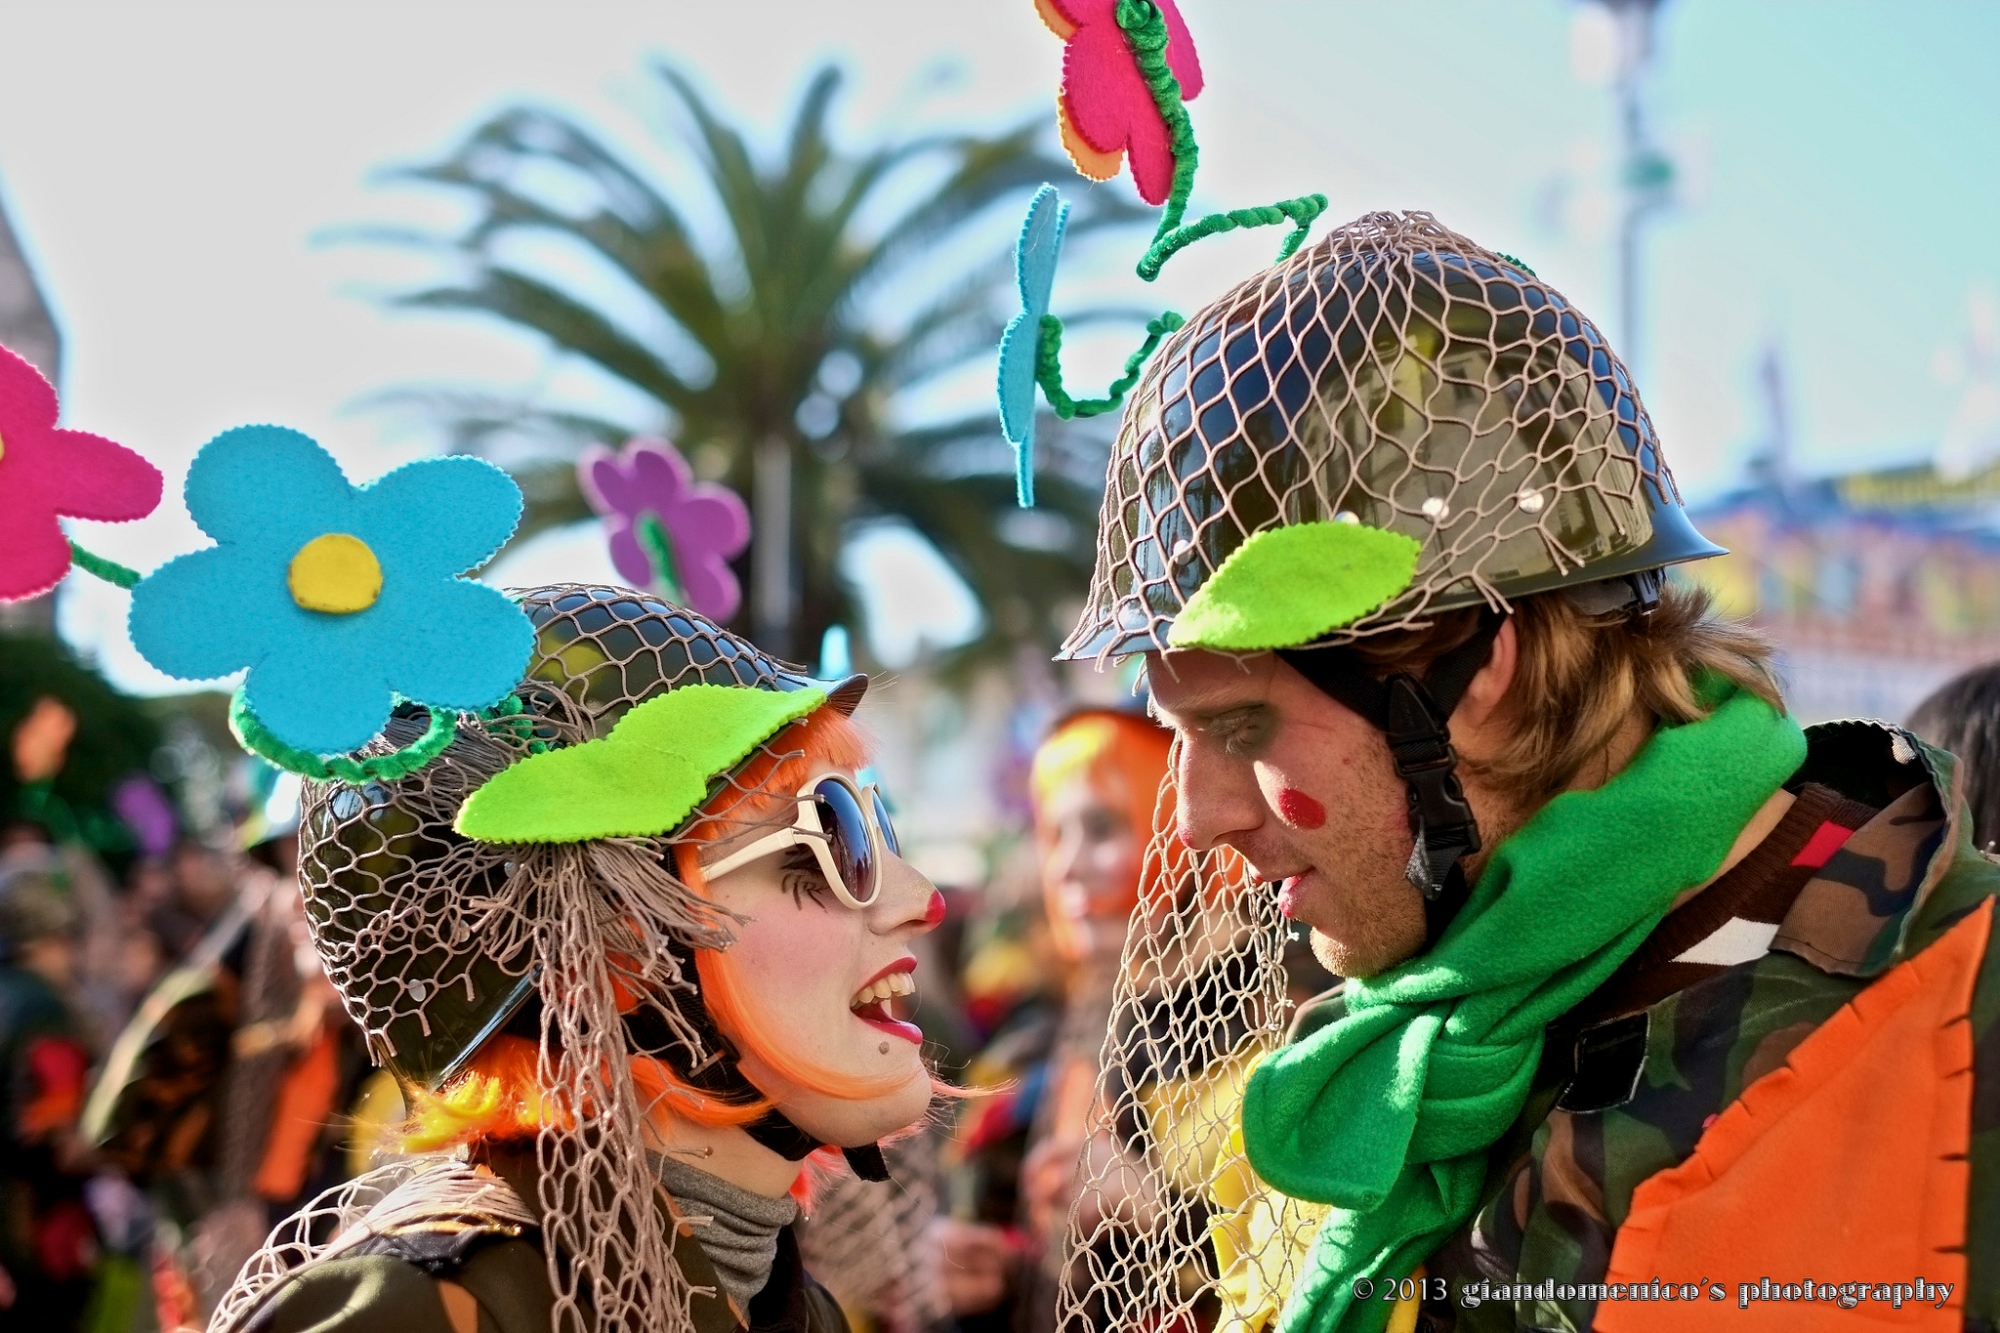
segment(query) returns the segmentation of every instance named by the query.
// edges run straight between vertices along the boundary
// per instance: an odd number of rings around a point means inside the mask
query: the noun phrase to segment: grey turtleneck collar
[[[695,1226],[692,1234],[714,1266],[719,1281],[740,1310],[747,1311],[751,1299],[766,1285],[775,1260],[778,1232],[798,1218],[798,1205],[789,1195],[775,1199],[753,1193],[669,1155],[649,1154],[663,1186],[682,1214],[713,1219]]]

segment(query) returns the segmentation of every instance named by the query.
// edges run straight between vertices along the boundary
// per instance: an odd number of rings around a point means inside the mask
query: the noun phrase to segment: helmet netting
[[[213,1331],[241,1327],[284,1278],[313,1262],[332,1258],[406,1221],[460,1219],[470,1223],[532,1228],[537,1220],[499,1179],[451,1157],[426,1155],[396,1159],[321,1193],[278,1225],[250,1259],[212,1315],[209,1326]]]
[[[1190,597],[1252,533],[1309,521],[1353,521],[1405,533],[1422,545],[1412,587],[1375,613],[1325,636],[1326,645],[1425,623],[1427,615],[1592,578],[1578,572],[1637,550],[1653,531],[1642,482],[1663,501],[1679,502],[1636,389],[1597,329],[1548,285],[1420,212],[1367,214],[1213,302],[1163,345],[1126,408],[1108,472],[1088,605],[1063,654],[1101,658],[1167,647],[1167,630]]]
[[[1172,768],[1160,795],[1142,875],[1142,894],[1128,930],[1100,1064],[1092,1123],[1062,1254],[1056,1325],[1060,1333],[1257,1326],[1256,1313],[1276,1311],[1276,1294],[1288,1290],[1317,1216],[1256,1180],[1240,1146],[1240,1104],[1249,1073],[1281,1043],[1287,1018],[1285,947],[1289,924],[1245,861],[1228,848],[1198,854],[1179,841]]]
[[[684,841],[791,823],[790,796],[722,778],[696,817],[670,837],[610,838],[574,844],[500,845],[471,842],[450,831],[460,805],[482,781],[530,751],[598,739],[634,705],[683,683],[702,681],[757,685],[801,674],[678,607],[627,590],[562,586],[535,590],[522,598],[539,628],[537,660],[517,693],[526,707],[512,717],[459,716],[457,737],[438,759],[395,784],[308,783],[302,813],[300,861],[309,928],[327,974],[376,1054],[408,1070],[417,1053],[400,1047],[434,1037],[433,1022],[450,1002],[472,1003],[479,989],[530,976],[541,1014],[537,1081],[554,1095],[536,1143],[539,1206],[557,1329],[618,1328],[689,1333],[691,1289],[672,1258],[672,1235],[644,1145],[647,1112],[629,1075],[632,1043],[620,995],[651,1008],[685,1069],[713,1056],[673,997],[694,994],[697,980],[683,969],[687,949],[727,947],[732,919],[676,877],[672,851]],[[246,1268],[211,1328],[313,1255],[277,1237]],[[423,720],[397,718],[371,748],[386,751],[415,739]],[[781,733],[759,751],[775,761],[790,757]]]

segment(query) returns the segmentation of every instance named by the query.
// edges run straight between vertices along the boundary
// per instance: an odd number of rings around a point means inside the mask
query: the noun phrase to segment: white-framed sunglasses
[[[860,786],[838,772],[812,780],[796,794],[798,814],[793,825],[779,829],[703,867],[707,878],[718,878],[760,859],[799,844],[810,846],[834,895],[850,909],[869,908],[880,893],[885,855],[900,855],[900,847],[885,804],[875,784]]]

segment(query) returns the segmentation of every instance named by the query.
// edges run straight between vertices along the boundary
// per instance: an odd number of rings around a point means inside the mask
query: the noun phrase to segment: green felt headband
[[[1257,532],[1231,553],[1189,600],[1167,634],[1170,647],[1244,652],[1286,648],[1307,644],[1378,609],[1411,585],[1421,544],[1403,534],[1355,522],[1315,521]]]
[[[654,836],[672,831],[701,803],[713,778],[735,767],[783,727],[811,713],[828,700],[820,688],[783,691],[737,686],[691,683],[636,705],[603,738],[523,758],[475,789],[461,809],[453,826],[463,836],[486,843],[570,843],[604,838]]]

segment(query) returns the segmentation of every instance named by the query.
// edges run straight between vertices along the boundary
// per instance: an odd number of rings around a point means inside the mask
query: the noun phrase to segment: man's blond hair
[[[1714,673],[1782,709],[1770,642],[1748,626],[1721,618],[1704,588],[1670,580],[1650,614],[1628,609],[1601,614],[1584,613],[1561,591],[1517,599],[1513,605],[1519,659],[1505,706],[1513,723],[1511,737],[1498,755],[1467,767],[1532,810],[1571,785],[1593,760],[1605,754],[1637,708],[1666,725],[1695,721],[1708,713],[1697,698],[1694,681]],[[1475,632],[1479,613],[1474,609],[1442,614],[1429,628],[1366,637],[1352,648],[1376,668],[1416,671]]]

